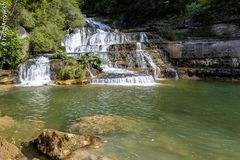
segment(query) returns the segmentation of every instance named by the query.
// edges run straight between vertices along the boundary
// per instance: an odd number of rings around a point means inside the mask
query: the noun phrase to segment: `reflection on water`
[[[104,142],[104,149],[106,153],[114,156],[122,160],[156,160],[160,159],[167,160],[238,160],[240,156],[240,129],[239,125],[240,117],[239,99],[240,95],[239,91],[240,87],[237,83],[185,82],[171,82],[166,85],[146,87],[90,86],[70,86],[68,87],[56,86],[33,88],[14,88],[7,90],[0,90],[0,112],[13,117],[17,120],[18,124],[24,124],[23,119],[43,121],[45,128],[52,128],[60,130],[67,130],[70,125],[77,121],[80,117],[98,115],[103,114],[116,115],[137,120],[140,126],[132,132],[121,134],[102,135]],[[0,136],[5,133],[1,131]],[[17,133],[10,136],[17,136]]]

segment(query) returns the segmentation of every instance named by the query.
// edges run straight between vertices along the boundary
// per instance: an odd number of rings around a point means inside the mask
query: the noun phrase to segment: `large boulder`
[[[4,139],[1,136],[0,139],[0,159],[3,160],[11,160],[22,159],[24,157],[20,150],[14,145],[9,143]]]
[[[96,116],[86,117],[81,118],[78,123],[73,124],[70,128],[70,132],[76,133],[87,134],[94,134],[99,135],[115,133],[128,132],[134,131],[135,130],[137,126],[139,126],[137,122],[133,120],[124,118],[119,116],[97,115]]]
[[[87,148],[99,148],[101,144],[101,142],[100,138],[92,136],[90,136],[76,135],[62,132],[50,129],[46,129],[48,130],[44,130],[42,134],[38,136],[38,138],[31,142],[33,143],[33,144],[39,151],[53,159],[65,159],[72,153],[80,149]]]

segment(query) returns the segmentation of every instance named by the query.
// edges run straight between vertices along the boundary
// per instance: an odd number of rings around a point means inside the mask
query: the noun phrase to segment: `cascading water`
[[[27,61],[19,65],[19,79],[21,83],[20,85],[23,86],[37,86],[48,85],[52,84],[51,78],[50,63],[49,59],[45,57],[42,56],[35,59],[30,59]]]
[[[160,68],[154,63],[152,58],[148,52],[144,50],[143,43],[148,43],[148,36],[144,33],[137,33],[133,34],[129,33],[124,33],[116,31],[111,31],[111,28],[108,26],[99,22],[94,21],[94,19],[90,18],[86,18],[87,25],[93,28],[85,28],[77,29],[72,33],[67,35],[65,40],[64,45],[69,56],[79,57],[83,53],[91,53],[95,54],[99,56],[104,60],[104,64],[102,66],[105,76],[101,78],[93,78],[90,83],[97,84],[106,84],[129,85],[151,85],[155,84],[154,78],[156,79],[160,76]],[[129,57],[128,64],[128,68],[124,69],[120,67],[112,62],[109,56],[109,47],[119,44],[136,44],[136,48],[133,56]],[[146,73],[141,73],[130,71],[127,69],[136,67],[145,69],[150,66],[153,71],[154,79],[152,76]],[[138,64],[132,64],[134,60]],[[91,75],[93,77],[95,76]]]

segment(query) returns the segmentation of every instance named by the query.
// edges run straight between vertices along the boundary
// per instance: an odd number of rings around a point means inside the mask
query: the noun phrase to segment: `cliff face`
[[[230,79],[239,79],[240,75],[240,39],[237,38],[233,39],[221,39],[199,40],[191,40],[176,42],[165,42],[164,45],[169,52],[170,60],[173,64],[177,66],[184,77],[189,76],[195,76],[203,78],[207,78],[208,77],[212,78],[225,79],[225,78]]]

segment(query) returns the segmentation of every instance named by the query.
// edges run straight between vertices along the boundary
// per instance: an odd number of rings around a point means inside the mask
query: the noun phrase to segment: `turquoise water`
[[[148,87],[110,86],[53,86],[26,88],[22,88],[18,87],[4,90],[0,90],[0,110],[2,115],[7,115],[12,117],[18,122],[18,126],[5,131],[0,131],[0,135],[10,140],[18,141],[26,141],[40,133],[43,128],[51,128],[64,131],[68,130],[69,126],[82,117],[97,115],[116,115],[135,120],[142,126],[132,132],[121,134],[115,134],[102,136],[104,143],[102,150],[107,154],[122,160],[189,160],[238,160],[240,156],[240,83],[214,82],[188,81],[177,82],[166,82],[161,85]],[[33,125],[27,121],[34,122],[38,122]]]

